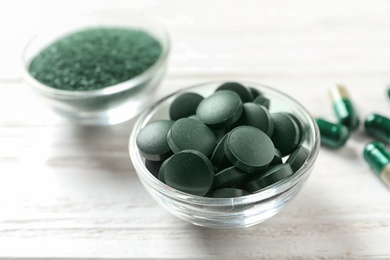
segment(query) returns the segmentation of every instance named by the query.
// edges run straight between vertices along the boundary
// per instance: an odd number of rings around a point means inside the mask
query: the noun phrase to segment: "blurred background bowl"
[[[22,72],[24,80],[31,86],[33,91],[56,113],[78,124],[93,125],[111,125],[120,123],[130,119],[137,115],[150,104],[151,100],[165,73],[166,69],[168,56],[170,49],[170,42],[168,33],[162,24],[157,20],[139,13],[116,10],[104,10],[85,16],[67,20],[63,22],[41,31],[31,39],[25,47],[22,53]],[[46,85],[35,79],[29,72],[29,66],[31,62],[38,53],[55,41],[62,37],[81,30],[97,27],[117,27],[142,30],[155,38],[162,46],[162,50],[161,54],[155,63],[143,73],[128,80],[114,85],[95,90],[85,91],[70,91],[57,89]]]
[[[312,171],[320,148],[320,139],[318,127],[312,117],[305,108],[291,97],[275,89],[260,84],[244,82],[239,82],[245,86],[254,88],[262,92],[264,96],[271,100],[270,113],[282,111],[294,114],[302,124],[304,131],[302,145],[308,149],[310,153],[305,163],[299,170],[289,177],[265,188],[257,193],[245,196],[232,198],[214,198],[197,196],[181,192],[168,186],[161,182],[149,172],[145,166],[144,161],[136,145],[136,137],[141,129],[150,122],[160,119],[169,119],[169,107],[173,100],[183,92],[194,92],[206,97],[212,94],[223,82],[215,82],[202,84],[187,88],[161,99],[141,114],[133,129],[129,141],[129,154],[137,174],[143,185],[146,189],[158,203],[174,215],[196,225],[213,228],[234,228],[251,226],[265,221],[280,211],[298,194]]]

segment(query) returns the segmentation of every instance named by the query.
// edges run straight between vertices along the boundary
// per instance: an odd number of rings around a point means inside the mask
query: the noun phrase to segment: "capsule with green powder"
[[[344,125],[351,131],[357,129],[360,123],[358,115],[354,106],[345,87],[341,85],[338,85],[330,89],[330,95],[332,102],[334,111],[340,123]]]
[[[390,189],[390,151],[384,144],[380,142],[375,141],[369,143],[365,146],[363,154],[364,158],[368,163],[373,170],[383,181]]]
[[[330,122],[321,118],[316,118],[316,121],[320,131],[321,140],[321,144],[322,144],[331,148],[339,148],[343,146],[347,141],[350,135],[350,133],[347,127],[341,124],[335,123]]]

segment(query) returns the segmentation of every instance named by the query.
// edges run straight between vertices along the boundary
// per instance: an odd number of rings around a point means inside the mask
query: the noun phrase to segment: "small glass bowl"
[[[194,92],[206,97],[213,93],[223,82],[216,82],[202,84],[187,88],[166,97],[156,103],[141,114],[132,131],[129,141],[129,154],[137,174],[145,188],[154,198],[157,202],[174,215],[196,225],[213,228],[233,228],[253,226],[273,216],[286,206],[298,193],[311,173],[320,148],[320,139],[318,127],[306,109],[295,100],[279,91],[266,86],[254,83],[239,82],[245,86],[254,88],[262,92],[267,98],[271,99],[271,113],[282,111],[293,113],[300,121],[304,129],[303,144],[310,152],[309,156],[303,166],[291,176],[268,187],[254,194],[233,198],[214,198],[197,196],[181,192],[166,185],[153,176],[144,165],[144,159],[140,154],[136,144],[136,137],[141,129],[150,122],[159,119],[169,119],[169,107],[173,100],[183,92]]]
[[[154,19],[141,14],[127,11],[113,10],[105,10],[96,12],[86,16],[68,20],[41,31],[31,39],[25,47],[22,53],[22,72],[24,80],[30,85],[35,93],[55,112],[76,123],[88,125],[111,125],[120,123],[130,119],[137,115],[149,105],[156,90],[165,73],[167,64],[167,60],[170,49],[170,42],[168,34],[166,30],[161,23]],[[148,33],[160,42],[162,46],[162,53],[156,62],[147,70],[141,74],[131,79],[121,83],[95,90],[89,91],[69,91],[57,89],[46,85],[40,82],[30,75],[28,68],[33,58],[42,50],[56,40],[74,32],[94,27],[122,27],[142,30]]]

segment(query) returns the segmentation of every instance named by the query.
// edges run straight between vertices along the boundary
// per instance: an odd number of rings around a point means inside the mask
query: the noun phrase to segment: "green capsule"
[[[390,144],[390,118],[388,118],[384,116],[377,114],[374,113],[370,114],[366,117],[364,125],[367,132],[370,135],[376,139],[384,143],[389,144]]]
[[[390,98],[390,87],[389,85],[387,93],[389,98]]]
[[[383,143],[374,141],[375,142],[371,142],[366,145],[363,154],[364,158],[377,175],[384,181],[386,185],[390,188],[390,150],[386,148],[386,147]]]
[[[338,85],[331,89],[330,94],[332,101],[334,111],[340,123],[344,125],[351,131],[352,131],[358,128],[360,122],[357,113],[353,104],[350,99],[347,91],[345,87]]]
[[[347,127],[341,124],[336,124],[317,117],[316,121],[320,131],[321,139],[321,143],[326,146],[333,148],[339,148],[343,146],[345,144],[349,137],[350,133]]]

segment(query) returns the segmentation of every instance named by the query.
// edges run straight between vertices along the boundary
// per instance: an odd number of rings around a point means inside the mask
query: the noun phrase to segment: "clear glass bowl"
[[[138,13],[116,10],[104,10],[86,16],[68,20],[41,31],[29,41],[22,53],[22,72],[24,80],[30,85],[35,93],[55,112],[76,123],[90,125],[111,125],[120,123],[132,118],[137,115],[149,105],[154,93],[165,73],[168,55],[170,50],[170,42],[168,34],[166,30],[161,23],[154,19]],[[56,89],[48,86],[38,81],[29,74],[28,67],[34,57],[42,50],[56,40],[70,33],[81,30],[95,27],[124,27],[143,30],[151,35],[161,43],[162,47],[162,52],[159,58],[152,67],[141,74],[127,81],[100,89],[89,91],[69,91]]]
[[[197,196],[181,192],[166,185],[153,176],[145,167],[143,158],[140,154],[136,144],[136,137],[141,129],[150,122],[159,119],[168,119],[170,103],[181,93],[190,91],[201,94],[205,97],[213,93],[222,82],[216,82],[202,84],[187,88],[166,97],[156,103],[141,114],[134,127],[129,140],[129,154],[139,179],[146,189],[158,203],[174,215],[196,225],[213,228],[233,228],[253,226],[273,216],[286,206],[299,192],[312,171],[320,148],[320,139],[318,127],[306,109],[292,98],[273,88],[254,83],[240,82],[246,86],[256,88],[271,100],[270,112],[284,111],[292,113],[300,120],[304,130],[303,144],[310,152],[309,156],[303,166],[291,176],[264,189],[255,194],[233,198],[213,198]]]

